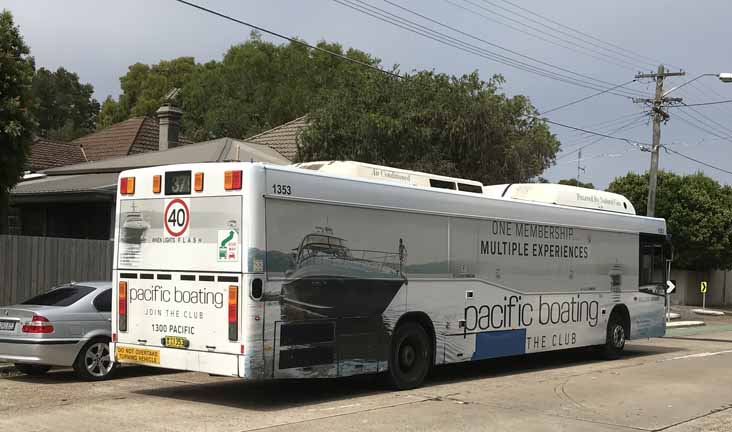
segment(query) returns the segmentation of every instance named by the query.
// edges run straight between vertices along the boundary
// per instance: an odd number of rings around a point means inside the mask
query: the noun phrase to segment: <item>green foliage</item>
[[[31,86],[34,72],[34,62],[29,49],[25,44],[18,28],[14,25],[12,16],[9,11],[3,10],[0,14],[0,72],[0,130],[0,194],[4,194],[17,183],[26,166],[27,157],[35,126],[35,122],[31,112],[32,102]]]
[[[127,74],[121,78],[122,94],[117,102],[109,96],[102,105],[98,127],[105,127],[133,116],[153,115],[163,102],[163,96],[174,87],[182,88],[179,102],[184,111],[183,132],[187,138],[199,141],[223,136],[245,138],[287,122],[308,113],[313,107],[318,95],[323,89],[338,85],[345,75],[364,68],[296,43],[277,45],[264,41],[255,32],[247,42],[231,47],[220,61],[197,64],[188,56],[150,66],[142,64],[131,65]],[[358,50],[344,50],[340,45],[320,42],[319,47],[371,64],[378,64],[378,60]]]
[[[458,78],[432,72],[420,72],[403,80],[361,69],[361,73],[348,75],[343,84],[326,92],[310,115],[311,126],[303,132],[300,153],[301,160],[349,159],[472,179],[488,184],[524,182],[540,174],[553,162],[560,145],[545,123],[535,117],[536,111],[525,96],[508,97],[498,92],[503,77],[495,76],[488,81],[481,80],[476,72]]]
[[[162,61],[155,65],[149,66],[141,63],[137,63],[129,67],[127,74],[120,78],[121,87],[123,92],[118,101],[108,97],[103,103],[99,117],[98,126],[103,128],[132,117],[147,116],[154,116],[155,111],[164,103],[164,96],[173,88],[181,88],[189,81],[192,74],[199,68],[192,57],[181,57],[170,61]]]
[[[591,189],[595,189],[595,186],[591,183],[586,183],[579,181],[578,180],[574,178],[569,178],[571,179],[563,179],[558,182],[558,184],[565,185],[567,185],[579,187]]]
[[[727,269],[732,268],[732,188],[720,184],[702,173],[682,176],[668,172],[660,171],[658,178],[655,215],[667,219],[667,231],[671,234],[675,252],[674,267],[696,270]],[[617,178],[609,185],[608,190],[625,196],[634,204],[637,214],[646,214],[649,174],[641,175],[630,173],[626,176]]]
[[[80,84],[78,75],[61,67],[55,72],[42,68],[38,69],[33,78],[32,89],[34,101],[33,112],[39,123],[38,130],[39,135],[52,139],[64,141],[70,141],[94,131],[100,107],[99,103],[93,98],[94,90],[92,84]]]

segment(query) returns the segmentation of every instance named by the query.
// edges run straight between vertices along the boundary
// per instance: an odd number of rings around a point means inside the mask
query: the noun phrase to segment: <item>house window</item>
[[[22,235],[22,226],[20,214],[20,210],[18,208],[10,207],[8,214],[8,233],[11,235]]]

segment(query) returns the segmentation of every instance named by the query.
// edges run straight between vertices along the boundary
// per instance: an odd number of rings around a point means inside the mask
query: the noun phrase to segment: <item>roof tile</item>
[[[287,123],[246,139],[245,141],[253,143],[266,145],[274,149],[290,161],[295,161],[297,158],[299,137],[302,130],[309,125],[307,115],[293,120]]]
[[[35,172],[47,169],[80,163],[82,163],[86,161],[79,145],[59,141],[55,141],[43,138],[38,138],[32,143],[29,161],[31,171]]]

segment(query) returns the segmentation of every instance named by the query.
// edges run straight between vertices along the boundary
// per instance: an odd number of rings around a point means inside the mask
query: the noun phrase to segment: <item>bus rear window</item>
[[[69,286],[52,290],[46,293],[34,297],[21,303],[27,305],[50,306],[69,306],[75,303],[93,291],[95,289],[85,286]]]

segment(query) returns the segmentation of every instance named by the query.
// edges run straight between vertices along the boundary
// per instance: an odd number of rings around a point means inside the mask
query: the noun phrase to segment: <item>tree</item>
[[[675,255],[674,267],[695,270],[732,269],[732,188],[720,184],[702,173],[683,176],[667,172],[659,171],[655,212],[658,217],[666,219],[668,232],[674,245]],[[649,176],[630,173],[625,176],[617,178],[609,185],[608,190],[625,196],[632,202],[638,214],[646,214],[647,197]]]
[[[38,121],[38,133],[47,138],[64,141],[70,141],[91,132],[95,129],[100,107],[99,103],[93,98],[94,89],[92,85],[79,83],[79,76],[61,67],[55,72],[42,68],[37,70],[33,78],[32,88],[34,101],[33,112]]]
[[[110,95],[103,103],[99,117],[98,127],[103,128],[132,117],[147,116],[154,116],[155,111],[164,103],[164,97],[171,89],[183,87],[189,80],[194,71],[199,67],[192,57],[182,57],[168,61],[163,61],[151,66],[140,63],[133,64],[128,68],[128,72],[120,79],[122,93],[117,102]]]
[[[300,154],[301,160],[349,159],[478,180],[486,184],[524,182],[540,174],[553,163],[560,144],[550,132],[546,124],[536,117],[537,113],[526,96],[509,97],[498,92],[504,78],[496,75],[487,81],[481,80],[477,73],[456,77],[430,72],[421,72],[401,80],[377,72],[363,71],[345,77],[345,83],[325,93],[317,108],[310,113],[311,125],[302,133]]]
[[[595,189],[595,186],[591,183],[585,183],[581,182],[574,178],[569,178],[571,179],[565,179],[559,180],[558,184],[565,185],[567,185],[579,187],[591,189]]]
[[[18,27],[14,25],[12,14],[4,9],[0,14],[0,179],[0,233],[7,233],[7,224],[8,192],[18,181],[25,169],[35,124],[31,111],[32,97],[31,87],[34,70],[34,62],[28,47],[24,42]]]
[[[152,115],[163,102],[162,98],[173,87],[181,88],[180,102],[184,111],[182,130],[186,137],[195,140],[204,140],[224,136],[244,138],[275,127],[306,114],[314,107],[321,91],[343,83],[343,76],[364,68],[296,43],[278,45],[265,41],[256,33],[252,33],[251,38],[244,43],[232,46],[220,60],[197,65],[192,57],[184,57],[151,65],[137,64],[130,66],[126,75],[121,78],[122,93],[118,100],[108,97],[102,105],[98,127],[105,127],[133,116]],[[378,64],[379,60],[359,50],[346,50],[338,44],[319,42],[318,47],[370,64]]]

